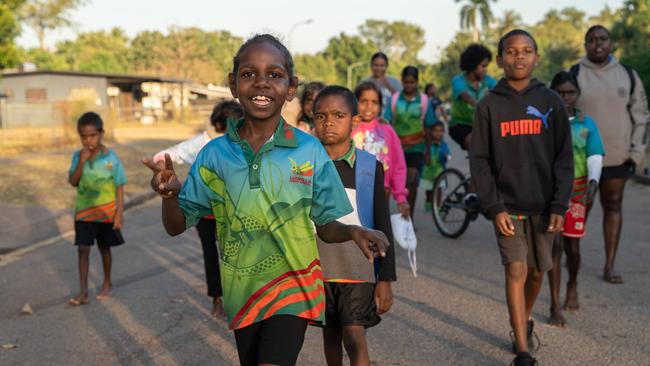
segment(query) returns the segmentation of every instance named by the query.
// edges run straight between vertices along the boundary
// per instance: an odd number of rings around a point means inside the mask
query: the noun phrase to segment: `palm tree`
[[[497,0],[455,0],[457,3],[462,1],[465,2],[460,12],[461,22],[461,29],[467,30],[471,28],[474,42],[478,42],[480,37],[478,24],[480,19],[482,29],[484,30],[488,28],[489,24],[493,19],[493,15],[490,6],[489,2],[494,2]]]
[[[520,14],[513,10],[505,10],[502,16],[497,21],[496,32],[497,30],[497,37],[501,36],[507,32],[518,27],[522,24],[522,18]]]

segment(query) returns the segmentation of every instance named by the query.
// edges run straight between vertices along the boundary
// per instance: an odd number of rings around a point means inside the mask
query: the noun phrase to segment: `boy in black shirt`
[[[381,321],[379,315],[389,310],[393,302],[391,282],[396,280],[394,248],[389,246],[385,257],[379,258],[377,276],[374,268],[352,242],[328,244],[318,241],[326,293],[326,324],[323,330],[326,360],[329,365],[342,364],[342,343],[346,349],[352,365],[370,364],[364,328],[373,327]],[[321,90],[314,103],[314,124],[315,132],[333,161],[345,188],[354,212],[340,219],[344,223],[379,230],[392,240],[392,235],[387,198],[384,189],[384,176],[383,167],[372,154],[356,149],[351,137],[352,121],[356,114],[357,102],[352,92],[340,86],[331,86]]]
[[[483,210],[494,223],[505,272],[507,304],[514,336],[515,365],[531,365],[535,362],[530,354],[533,335],[532,309],[543,281],[543,274],[553,267],[552,255],[553,237],[561,230],[572,189],[573,171],[573,159],[570,124],[561,98],[530,75],[538,58],[536,41],[524,30],[513,30],[501,38],[498,47],[497,64],[504,69],[505,76],[490,93],[483,98],[477,106],[470,150],[470,165],[472,178]]]

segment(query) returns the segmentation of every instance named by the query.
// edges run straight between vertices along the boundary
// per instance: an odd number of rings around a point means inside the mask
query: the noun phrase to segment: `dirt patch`
[[[52,210],[57,210],[73,207],[76,190],[68,184],[67,179],[73,152],[78,147],[66,146],[55,150],[49,149],[39,153],[22,154],[8,159],[3,159],[0,171],[0,202],[16,204],[29,204],[42,206]],[[140,133],[136,134],[123,134],[115,142],[107,143],[108,147],[114,150],[120,158],[124,166],[128,181],[126,188],[126,199],[150,191],[149,182],[152,173],[139,162],[142,157],[150,157],[157,152],[190,137],[196,132],[196,128],[184,128],[166,133],[165,137],[152,133],[150,138],[143,136],[143,130],[137,129]],[[186,176],[189,166],[181,165],[176,167],[178,174],[182,179]]]

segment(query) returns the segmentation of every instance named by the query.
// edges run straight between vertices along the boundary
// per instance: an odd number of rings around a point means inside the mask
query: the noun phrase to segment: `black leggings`
[[[284,366],[291,366],[295,365],[300,351],[302,347],[307,326],[309,320],[291,315],[274,315],[267,319],[255,323],[243,328],[234,331],[241,366],[256,366],[261,363],[266,363]]]
[[[223,295],[220,276],[219,257],[216,242],[216,224],[214,219],[209,219],[201,218],[196,226],[197,231],[199,235],[202,246],[206,279],[208,290],[208,296],[213,297],[219,297]]]

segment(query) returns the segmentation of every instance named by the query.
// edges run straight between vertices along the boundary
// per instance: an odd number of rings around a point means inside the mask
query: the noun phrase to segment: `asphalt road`
[[[191,230],[176,238],[170,238],[164,233],[159,216],[159,201],[153,200],[126,213],[124,232],[127,244],[114,250],[114,299],[75,308],[67,305],[66,300],[76,293],[78,284],[76,250],[68,238],[25,254],[5,265],[0,260],[0,346],[16,348],[0,348],[0,365],[223,365],[238,364],[233,335],[223,322],[210,317],[210,302],[206,294],[201,249],[196,233]],[[511,361],[508,318],[504,299],[503,272],[491,225],[482,218],[472,224],[466,234],[458,240],[443,239],[437,232],[430,217],[418,210],[416,220],[418,239],[418,278],[412,277],[404,251],[398,249],[398,282],[394,285],[395,305],[379,325],[368,332],[371,357],[374,365],[504,365]],[[581,310],[567,315],[569,326],[563,330],[545,326],[549,305],[547,281],[535,309],[534,316],[542,345],[536,356],[542,365],[650,365],[650,287],[648,269],[650,187],[630,182],[625,197],[625,223],[617,266],[626,282],[622,285],[605,284],[601,279],[604,256],[600,227],[601,211],[597,206],[590,219],[587,236],[582,243],[583,267],[579,280]],[[319,329],[311,328],[298,361],[300,365],[323,365],[324,361]],[[99,253],[95,250],[91,255],[90,294],[98,292],[102,277]],[[31,315],[22,315],[19,310],[28,302],[35,312]]]

